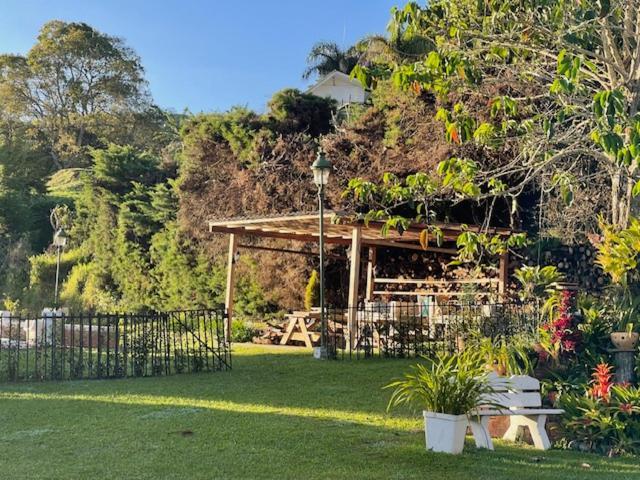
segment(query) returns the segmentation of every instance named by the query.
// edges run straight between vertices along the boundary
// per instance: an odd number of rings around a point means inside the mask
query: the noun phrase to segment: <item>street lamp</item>
[[[53,239],[53,244],[57,250],[56,274],[55,281],[54,306],[56,309],[58,306],[58,294],[59,276],[61,253],[62,249],[66,246],[68,238],[63,228],[58,228],[54,234]]]
[[[319,252],[320,300],[321,338],[321,344],[319,352],[316,353],[316,358],[325,359],[329,358],[328,332],[325,308],[324,289],[324,191],[328,181],[332,167],[330,162],[326,159],[322,151],[319,151],[316,159],[311,167],[314,177],[314,182],[318,188],[319,220]]]

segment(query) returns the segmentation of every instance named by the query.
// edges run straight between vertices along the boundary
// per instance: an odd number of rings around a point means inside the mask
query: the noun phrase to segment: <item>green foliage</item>
[[[609,307],[609,302],[607,298],[598,297],[594,297],[587,294],[578,295],[577,302],[578,309],[581,315],[581,322],[577,325],[581,335],[582,347],[578,354],[580,362],[584,371],[588,371],[597,364],[607,360],[610,354],[610,334],[613,328],[610,317],[606,314]]]
[[[614,287],[608,289],[603,304],[601,312],[602,316],[614,330],[618,332],[631,331],[638,328],[640,317],[640,296],[633,294],[628,288]]]
[[[181,233],[177,225],[173,222],[166,225],[166,228],[153,236],[150,249],[150,261],[153,268],[150,273],[156,285],[156,298],[152,301],[154,308],[160,310],[172,310],[190,307],[210,307],[224,302],[224,287],[226,278],[224,268],[214,264],[186,238]]]
[[[403,180],[390,173],[384,173],[381,183],[377,184],[360,178],[351,179],[342,196],[351,199],[366,211],[364,218],[365,223],[372,221],[384,222],[382,231],[385,236],[392,227],[401,234],[414,222],[429,224],[438,214],[432,206],[447,195],[454,198],[479,195],[481,191],[475,180],[477,165],[469,159],[450,158],[440,163],[435,175],[421,172],[408,176]],[[462,232],[457,238],[458,262],[468,262],[476,260],[484,253],[495,256],[506,252],[510,248],[519,248],[526,245],[526,234],[522,233],[513,234],[505,237],[497,234],[493,235],[483,232],[472,231],[463,224]],[[426,248],[428,235],[434,235],[439,246],[442,241],[442,232],[437,226],[429,225],[421,237],[421,245]],[[492,181],[487,187],[493,190],[501,186]],[[409,215],[406,211],[414,213]]]
[[[597,263],[611,278],[614,283],[627,284],[630,280],[634,280],[637,275],[638,258],[640,254],[640,221],[636,218],[631,218],[628,228],[617,229],[612,225],[608,225],[601,221],[601,226],[603,233],[603,240],[598,246]]]
[[[313,270],[308,281],[307,285],[305,289],[304,306],[307,311],[311,310],[313,307],[318,306],[319,296],[319,287],[320,289],[318,272],[315,270]]]
[[[466,349],[464,353],[453,355],[439,355],[434,359],[426,359],[424,364],[419,363],[412,367],[410,372],[405,374],[402,379],[394,381],[384,388],[394,389],[387,408],[408,404],[427,411],[454,415],[471,414],[474,409],[481,405],[489,405],[493,403],[490,398],[497,392],[489,381],[489,375],[484,358],[476,352]]]
[[[52,305],[54,298],[55,276],[57,261],[57,255],[54,253],[43,253],[29,258],[30,263],[29,288],[29,292],[27,306],[34,306],[34,308],[39,308]],[[62,279],[65,279],[74,266],[86,260],[88,254],[81,248],[73,248],[62,252],[60,258],[60,278],[62,284]]]
[[[314,137],[328,133],[331,129],[332,115],[337,106],[335,100],[301,92],[296,89],[285,89],[274,94],[268,104],[269,112],[268,117],[276,121],[274,128],[282,133],[304,132]]]
[[[238,343],[251,342],[252,339],[259,334],[259,329],[256,328],[254,324],[248,321],[243,320],[239,319],[235,319],[232,321],[231,334],[231,338],[232,342]]]
[[[98,144],[98,138],[107,125],[127,124],[130,129],[136,124],[129,119],[132,113],[144,112],[149,107],[142,67],[138,56],[118,38],[104,34],[84,23],[76,23],[53,20],[43,26],[36,42],[25,57],[14,55],[0,55],[0,102],[12,115],[32,122],[36,133],[35,138],[40,138],[51,152],[57,168],[86,162],[85,146]]]
[[[87,169],[74,168],[59,170],[49,177],[46,185],[48,194],[55,198],[60,202],[69,203],[73,202],[82,192],[84,183],[83,176],[87,174]]]
[[[129,146],[110,145],[107,149],[92,150],[93,163],[93,175],[97,185],[115,193],[126,193],[135,181],[148,185],[158,178],[158,160],[147,154],[135,152],[133,148]]]
[[[525,265],[515,270],[514,277],[521,285],[520,295],[522,299],[541,298],[545,297],[549,289],[553,283],[564,281],[564,275],[558,270],[556,266],[529,266]]]
[[[412,2],[391,12],[391,37],[403,33],[432,40],[431,49],[411,57],[378,55],[373,63],[357,67],[353,74],[365,84],[377,88],[389,77],[398,88],[424,96],[435,95],[438,109],[436,117],[444,123],[445,138],[454,145],[490,149],[500,149],[506,158],[518,157],[516,163],[489,161],[478,169],[476,184],[499,181],[503,187],[490,193],[512,201],[531,186],[550,178],[567,206],[573,206],[576,190],[600,174],[613,193],[607,197],[612,224],[625,228],[631,209],[631,198],[640,192],[638,169],[640,158],[640,119],[637,112],[640,90],[634,79],[639,52],[626,47],[638,43],[633,29],[629,27],[629,11],[635,11],[637,4],[624,1],[607,2],[607,9],[594,2],[548,2],[529,4],[513,1],[491,2],[481,7],[474,0],[436,0],[422,5]],[[496,88],[502,90],[483,108],[487,95],[496,95]],[[471,198],[477,197],[477,191],[464,192]],[[599,35],[603,31],[616,33],[609,35]],[[602,16],[600,9],[610,13]]]
[[[245,166],[255,165],[259,159],[256,142],[260,135],[264,135],[263,122],[258,115],[244,107],[233,107],[226,113],[200,114],[189,120],[182,128],[181,133],[187,145],[195,144],[200,140],[226,142],[233,153],[241,164]]]
[[[338,71],[349,75],[356,64],[357,64],[359,55],[355,47],[351,47],[343,50],[334,42],[319,42],[314,44],[307,58],[308,67],[303,74],[303,78],[307,79],[315,74],[322,76],[337,70]]]
[[[508,375],[531,375],[533,372],[533,364],[530,357],[534,342],[532,338],[524,337],[510,338],[508,341],[501,337],[494,339],[484,337],[475,339],[473,337],[466,348],[474,350],[485,360],[487,366],[492,369],[501,376]]]
[[[613,385],[607,398],[595,397],[587,387],[583,386],[585,393],[561,395],[559,401],[559,406],[565,410],[563,426],[567,431],[571,446],[585,450],[589,450],[607,454],[611,456],[623,453],[640,453],[640,389],[631,386]]]
[[[69,273],[61,290],[60,295],[61,304],[69,308],[73,313],[82,312],[110,312],[116,310],[117,306],[117,302],[113,295],[109,290],[108,279],[101,273],[96,264],[92,262],[86,263],[79,263],[73,266]]]
[[[38,146],[24,139],[24,130],[11,128],[0,121],[0,267],[10,259],[6,256],[11,246],[23,241],[32,249],[38,251],[48,244],[51,233],[47,219],[53,202],[45,196],[44,177],[50,173],[52,165],[50,160]],[[3,282],[0,278],[0,287]]]
[[[227,145],[240,165],[246,168],[256,168],[261,162],[265,145],[275,141],[278,135],[301,133],[316,137],[331,131],[333,115],[336,109],[335,101],[300,92],[296,89],[286,89],[274,94],[268,104],[268,112],[261,116],[243,107],[233,107],[228,112],[198,115],[186,122],[181,129],[181,135],[186,148],[197,148],[214,143],[221,143]],[[182,163],[182,168],[189,168],[188,159],[186,164]]]

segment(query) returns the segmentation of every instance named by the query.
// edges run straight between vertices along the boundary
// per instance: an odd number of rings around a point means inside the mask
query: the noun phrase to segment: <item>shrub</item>
[[[268,103],[269,111],[269,116],[274,122],[274,128],[284,133],[305,132],[314,137],[328,133],[331,129],[332,116],[336,106],[335,100],[317,96],[289,88],[277,92]]]
[[[538,298],[542,298],[553,283],[564,280],[564,275],[558,271],[557,266],[547,266],[543,267],[537,266],[525,266],[515,270],[514,276],[521,285],[520,295],[522,299]]]
[[[237,343],[250,342],[253,338],[259,334],[259,330],[250,322],[243,320],[239,319],[235,319],[232,321],[231,336],[231,340]]]
[[[578,327],[579,319],[574,313],[574,293],[568,290],[562,290],[561,297],[556,319],[542,325],[539,331],[540,337],[539,348],[540,360],[545,361],[550,360],[556,366],[571,359],[575,358],[577,352],[581,351],[582,345],[582,335]]]
[[[313,270],[310,277],[306,287],[305,292],[304,305],[306,310],[311,310],[314,306],[318,305],[319,293],[319,278],[317,270]]]
[[[29,258],[30,266],[29,290],[25,306],[34,307],[38,309],[53,303],[55,283],[57,257],[55,253],[43,253]],[[86,258],[86,252],[81,248],[76,248],[67,250],[62,252],[60,260],[60,284],[65,279],[73,267],[77,264],[83,262]]]
[[[87,311],[112,311],[117,308],[117,301],[109,291],[107,280],[93,261],[86,263],[79,263],[74,266],[69,273],[61,289],[60,296],[61,304],[72,309],[74,312]]]
[[[487,366],[491,368],[500,375],[524,375],[531,374],[533,370],[533,366],[530,356],[533,345],[533,339],[522,337],[506,339],[502,337],[494,339],[484,337],[471,342],[468,348],[472,348],[476,350],[481,357],[485,360]]]
[[[583,385],[584,394],[563,394],[558,399],[558,405],[565,410],[563,425],[568,443],[570,447],[611,455],[626,453],[640,453],[640,388],[624,385],[613,385],[611,369],[607,364],[600,364],[594,371],[592,381],[587,385]]]

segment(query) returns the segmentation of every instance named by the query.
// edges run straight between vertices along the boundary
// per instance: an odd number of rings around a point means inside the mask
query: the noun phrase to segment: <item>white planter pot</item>
[[[431,451],[458,454],[463,451],[465,437],[468,424],[468,419],[466,415],[455,415],[436,413],[427,411],[423,411],[425,426],[426,449]]]

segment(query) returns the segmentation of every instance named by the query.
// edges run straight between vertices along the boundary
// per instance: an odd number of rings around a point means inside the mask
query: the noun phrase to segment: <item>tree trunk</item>
[[[611,177],[611,221],[612,225],[622,228],[626,228],[628,226],[631,214],[632,202],[633,197],[632,192],[634,184],[632,177],[623,170],[614,167],[615,170]]]

